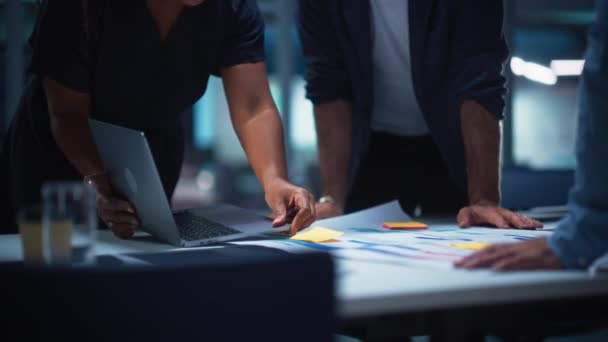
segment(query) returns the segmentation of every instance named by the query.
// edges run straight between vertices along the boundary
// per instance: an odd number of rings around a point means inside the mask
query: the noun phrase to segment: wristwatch
[[[103,177],[107,176],[107,172],[103,171],[104,172],[99,172],[90,174],[83,177],[83,182],[86,184],[96,185],[95,183],[95,179],[99,177]]]
[[[328,195],[324,195],[319,199],[319,203],[324,204],[322,203],[327,203],[336,204],[336,202],[334,198],[332,196]]]

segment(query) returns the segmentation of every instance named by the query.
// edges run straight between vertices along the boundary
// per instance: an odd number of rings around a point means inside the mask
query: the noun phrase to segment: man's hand
[[[99,217],[100,217],[116,236],[122,239],[128,239],[132,238],[136,228],[141,225],[134,208],[129,202],[117,198],[113,195],[112,188],[106,175],[104,174],[97,174],[97,175],[85,177],[85,182],[92,184],[96,188],[97,194],[96,204]]]
[[[317,220],[339,216],[344,214],[343,210],[336,204],[331,202],[326,202],[324,203],[316,203],[315,207],[316,209],[316,218]]]
[[[279,227],[289,222],[292,223],[290,234],[294,234],[307,227],[315,221],[315,200],[313,195],[306,190],[293,185],[282,179],[277,179],[267,185],[265,192],[266,202],[273,211],[273,227]]]
[[[471,205],[460,210],[457,219],[459,226],[463,228],[478,225],[491,225],[501,228],[533,229],[542,227],[542,223],[499,207],[500,199],[499,175],[500,167],[499,159],[500,143],[500,124],[497,117],[485,109],[482,105],[475,101],[464,101],[461,110],[462,133],[466,156],[468,184],[468,194]]]
[[[491,268],[502,271],[513,270],[559,269],[562,267],[559,259],[548,246],[546,238],[540,238],[520,243],[504,244],[490,246],[478,252],[464,258],[453,265],[459,268],[473,269],[480,268]]]
[[[542,223],[538,221],[497,206],[495,205],[473,205],[461,209],[458,214],[457,219],[458,225],[462,228],[467,228],[473,226],[480,226],[491,225],[499,228],[534,229],[543,227]]]

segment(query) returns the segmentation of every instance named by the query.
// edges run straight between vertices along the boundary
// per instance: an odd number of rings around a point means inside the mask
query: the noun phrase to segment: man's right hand
[[[316,219],[318,220],[343,215],[344,213],[343,211],[337,204],[329,202],[325,202],[327,203],[316,203],[315,207],[316,211]]]
[[[97,191],[97,198],[96,200],[98,215],[117,237],[124,239],[128,239],[132,238],[136,228],[141,225],[140,221],[132,204],[116,197],[113,194],[112,188],[106,174],[99,174],[91,176],[85,177],[85,181],[94,185]]]

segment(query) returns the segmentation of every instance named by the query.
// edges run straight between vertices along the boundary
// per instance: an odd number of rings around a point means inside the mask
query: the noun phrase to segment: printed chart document
[[[412,220],[401,208],[397,200],[375,207],[348,215],[316,221],[304,232],[313,231],[321,227],[341,233],[338,237],[326,242],[316,243],[308,241],[294,240],[288,238],[239,242],[235,244],[264,246],[294,253],[317,251],[324,251],[330,253],[338,260],[360,261],[361,262],[403,266],[428,270],[452,270],[454,262],[488,245],[499,243],[507,243],[524,241],[551,234],[546,231],[531,231],[475,227],[461,230],[457,225],[429,225],[428,229],[414,231],[392,230],[381,227],[386,222],[406,222]]]
[[[333,256],[335,268],[337,311],[341,316],[358,315],[367,315],[371,312],[401,312],[405,307],[411,309],[439,307],[452,303],[471,304],[505,300],[503,297],[529,299],[543,291],[543,287],[569,286],[576,287],[575,281],[585,277],[585,272],[548,271],[528,272],[496,272],[489,269],[477,270],[458,269],[453,266],[454,262],[491,244],[519,242],[550,235],[551,231],[531,231],[474,227],[462,230],[455,224],[435,224],[421,220],[429,228],[417,230],[398,230],[382,228],[383,224],[389,222],[406,222],[411,221],[396,201],[359,212],[316,222],[304,231],[312,232],[316,241],[332,238],[318,243],[311,242],[309,235],[305,241],[293,240],[286,234],[282,236],[267,236],[267,240],[232,242],[241,245],[256,245],[293,253],[326,252]],[[510,288],[518,289],[512,294]],[[502,298],[497,297],[496,293],[501,293]]]

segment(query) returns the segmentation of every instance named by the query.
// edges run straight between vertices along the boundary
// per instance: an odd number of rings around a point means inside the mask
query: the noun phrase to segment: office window
[[[511,129],[505,132],[508,155],[503,156],[507,165],[538,170],[556,170],[573,169],[575,165],[574,149],[576,134],[578,91],[580,76],[582,69],[588,27],[594,18],[594,4],[593,0],[571,1],[540,0],[536,1],[517,0],[504,2],[507,7],[508,36],[512,55],[507,64],[507,74],[510,80],[509,87],[510,112],[506,126]]]
[[[230,121],[230,116],[221,79],[213,76],[210,80],[206,94],[193,107],[193,127],[194,145],[199,149],[216,149],[218,159],[231,163],[246,163],[246,158],[239,143]],[[316,153],[316,134],[314,124],[314,118],[312,114],[312,104],[305,97],[305,82],[299,74],[293,77],[290,103],[292,119],[290,127],[286,129],[286,134],[289,134],[295,152],[307,154]],[[269,78],[271,93],[278,108],[281,108],[281,91],[276,77],[271,75]]]
[[[27,40],[30,36],[37,13],[37,1],[29,0],[30,1],[6,0],[0,2],[0,137],[2,137],[17,106],[20,97],[24,82],[26,65],[29,60],[29,53],[27,45]]]

